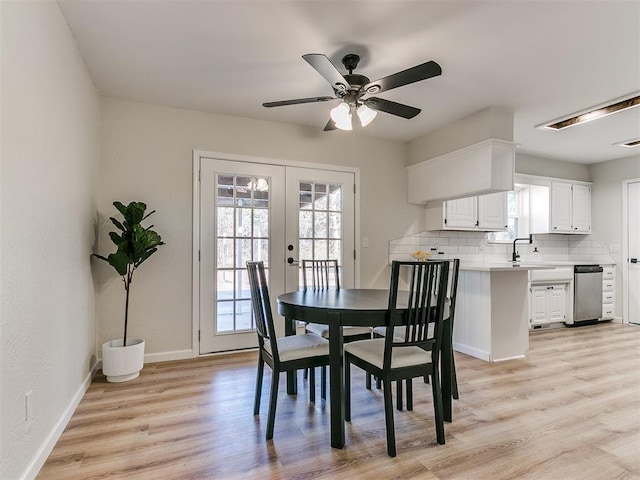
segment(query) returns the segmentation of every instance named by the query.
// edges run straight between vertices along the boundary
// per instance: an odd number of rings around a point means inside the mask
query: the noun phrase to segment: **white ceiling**
[[[384,98],[423,109],[416,118],[409,120],[382,113],[360,133],[385,138],[409,141],[492,105],[514,110],[514,139],[522,153],[586,164],[638,154],[638,148],[628,149],[611,144],[640,137],[640,107],[559,132],[536,130],[537,125],[640,90],[640,1],[412,1],[397,0],[375,1],[174,0],[170,1],[58,0],[96,84],[103,95],[208,112],[304,125],[323,130],[334,102],[264,108],[262,102],[333,94],[330,84],[300,57],[306,53],[324,53],[344,73],[340,60],[345,53],[356,53],[363,57],[356,72],[374,80],[433,59],[444,69],[441,76],[379,94]],[[349,134],[325,131],[324,135]]]

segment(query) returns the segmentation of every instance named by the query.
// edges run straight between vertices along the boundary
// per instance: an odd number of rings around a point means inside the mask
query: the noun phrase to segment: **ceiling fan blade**
[[[274,107],[290,105],[299,104],[309,103],[322,102],[336,99],[336,97],[326,96],[320,97],[313,97],[296,99],[263,103],[263,107]]]
[[[387,113],[409,119],[414,117],[420,113],[422,109],[420,109],[381,98],[373,97],[364,100],[364,104],[368,106],[369,108]]]
[[[431,78],[442,74],[442,70],[439,64],[433,61],[430,61],[405,70],[371,82],[364,86],[362,90],[370,94],[375,94],[413,83]]]
[[[321,54],[306,54],[301,57],[306,61],[331,84],[336,92],[341,92],[346,93],[349,86],[349,83],[325,55]]]
[[[334,121],[330,118],[325,127],[324,126],[324,131],[332,131],[337,129],[337,127]]]

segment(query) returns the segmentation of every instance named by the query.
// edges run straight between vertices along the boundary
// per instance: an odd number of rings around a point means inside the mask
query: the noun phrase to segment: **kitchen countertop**
[[[460,266],[460,270],[485,271],[493,272],[494,271],[512,271],[535,270],[555,268],[555,266],[547,264],[517,263],[508,262],[502,263],[471,263],[461,262]]]
[[[461,270],[487,271],[503,271],[519,269],[526,270],[530,270],[549,269],[561,267],[572,267],[576,265],[614,265],[614,263],[608,262],[600,262],[586,261],[560,261],[538,262],[530,262],[526,261],[520,262],[489,262],[485,263],[475,262],[461,262],[460,267]]]

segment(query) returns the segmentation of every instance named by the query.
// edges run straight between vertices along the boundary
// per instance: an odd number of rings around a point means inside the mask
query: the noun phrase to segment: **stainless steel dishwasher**
[[[574,306],[573,325],[583,325],[587,323],[596,323],[602,315],[602,276],[603,268],[599,265],[576,265],[574,268]]]

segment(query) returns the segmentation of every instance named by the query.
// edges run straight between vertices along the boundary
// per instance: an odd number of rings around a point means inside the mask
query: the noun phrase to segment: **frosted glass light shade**
[[[331,110],[330,115],[331,119],[335,122],[336,127],[343,130],[352,130],[352,121],[351,109],[348,104],[343,102],[336,107]]]
[[[357,112],[358,117],[360,118],[361,124],[364,127],[373,121],[377,115],[377,112],[371,109],[363,104],[358,107]]]

